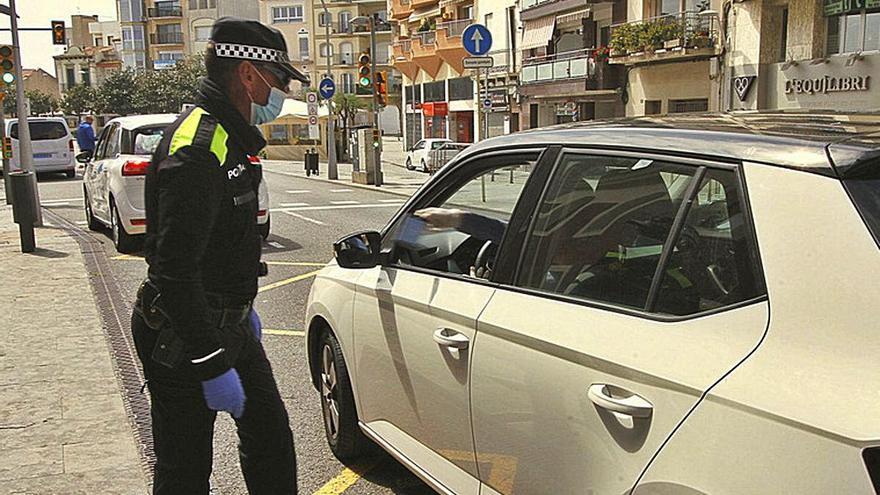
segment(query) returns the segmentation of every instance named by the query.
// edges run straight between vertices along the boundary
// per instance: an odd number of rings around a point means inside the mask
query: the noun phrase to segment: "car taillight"
[[[124,163],[122,170],[122,176],[137,176],[146,175],[148,166],[150,165],[150,161],[133,160],[129,160]]]
[[[73,140],[69,140],[69,150],[70,152],[74,152],[74,142]]]
[[[257,156],[248,155],[248,159],[251,164],[260,165],[261,165],[261,159]]]
[[[262,217],[266,215],[267,214],[267,210],[259,210],[257,214],[258,217]]]
[[[863,451],[863,458],[873,486],[875,493],[880,494],[880,447],[876,447],[872,448],[868,448]]]

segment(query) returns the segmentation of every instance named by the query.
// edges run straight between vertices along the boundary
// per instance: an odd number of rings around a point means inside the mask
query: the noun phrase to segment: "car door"
[[[83,174],[84,181],[91,206],[94,215],[103,220],[108,219],[103,210],[104,205],[101,199],[99,185],[101,164],[103,160],[108,141],[108,135],[112,126],[106,126],[100,134],[96,143],[95,151],[91,159],[86,163]]]
[[[424,152],[426,148],[426,140],[419,140],[413,147],[410,153],[412,166],[418,168],[421,163],[420,161],[423,156]]]
[[[767,328],[769,311],[748,212],[742,194],[738,169],[728,165],[636,154],[616,155],[568,150],[562,154],[525,237],[518,272],[496,291],[479,319],[471,373],[474,441],[484,492],[490,494],[624,494],[630,490],[655,453],[700,400],[704,393],[755,349]]]
[[[368,270],[358,279],[354,307],[355,382],[360,417],[368,430],[433,476],[439,484],[458,494],[477,494],[480,489],[470,426],[469,372],[477,318],[495,290],[484,278],[489,272],[477,268],[491,265],[513,209],[539,157],[539,150],[533,150],[482,156],[468,160],[436,182],[400,214],[383,238],[384,265]],[[493,171],[511,170],[514,181],[490,181]]]
[[[100,201],[100,209],[102,218],[109,220],[111,215],[110,208],[110,184],[111,172],[121,155],[121,125],[118,123],[112,123],[107,135],[107,143],[102,158],[98,164],[96,171],[96,185],[97,192],[96,196]]]

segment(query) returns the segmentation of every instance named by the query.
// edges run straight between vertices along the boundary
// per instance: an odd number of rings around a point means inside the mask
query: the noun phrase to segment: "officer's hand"
[[[216,411],[225,411],[230,413],[234,418],[238,419],[243,415],[246,399],[241,381],[237,372],[233,367],[228,370],[215,378],[213,378],[202,382],[203,394],[209,409]]]
[[[460,225],[464,214],[463,210],[433,207],[416,210],[413,214],[427,223],[429,228],[438,230],[451,229],[457,229]]]
[[[261,341],[262,331],[262,324],[260,318],[255,309],[251,309],[249,316],[249,322],[255,336],[258,341]]]

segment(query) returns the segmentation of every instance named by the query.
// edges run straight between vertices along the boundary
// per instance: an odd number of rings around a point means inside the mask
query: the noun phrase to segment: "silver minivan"
[[[35,169],[36,173],[63,172],[70,178],[76,177],[76,167],[73,137],[68,129],[66,120],[62,117],[29,117],[28,122],[31,136]],[[20,169],[19,119],[11,119],[6,122],[6,135],[12,138],[13,157],[10,161],[10,167],[12,171]]]

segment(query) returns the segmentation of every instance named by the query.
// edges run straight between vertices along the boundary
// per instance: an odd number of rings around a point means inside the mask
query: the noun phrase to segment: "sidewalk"
[[[0,494],[146,494],[147,486],[130,424],[126,414],[95,300],[79,245],[62,230],[52,227],[39,228],[36,233],[38,250],[32,254],[20,253],[17,225],[12,224],[12,211],[4,206],[0,208],[0,315],[4,316],[0,330]]]
[[[382,169],[384,181],[382,186],[363,185],[353,183],[351,179],[352,165],[348,163],[337,163],[338,180],[329,182],[346,186],[387,192],[407,197],[411,196],[430,176],[426,173],[408,170],[402,166],[383,160]],[[305,178],[304,163],[300,161],[296,162],[275,160],[263,160],[263,169],[269,172]],[[326,161],[320,161],[319,166],[319,175],[310,177],[319,180],[329,181]]]

